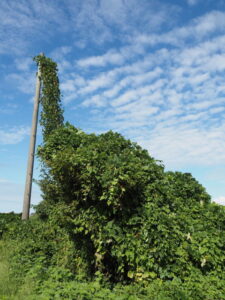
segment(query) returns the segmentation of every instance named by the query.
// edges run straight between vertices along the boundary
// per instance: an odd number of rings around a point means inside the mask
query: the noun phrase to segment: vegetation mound
[[[213,203],[202,185],[197,182],[190,173],[166,172],[161,162],[156,160],[138,145],[111,131],[101,135],[87,134],[68,123],[64,125],[61,117],[48,119],[49,109],[47,99],[48,92],[54,94],[54,84],[47,88],[49,83],[44,80],[43,110],[42,115],[49,130],[44,129],[44,143],[38,149],[38,156],[42,164],[42,177],[39,182],[42,192],[43,200],[36,208],[35,214],[26,222],[22,222],[16,217],[0,223],[2,261],[0,263],[0,278],[6,278],[0,286],[0,299],[51,299],[210,299],[225,299],[225,274],[224,267],[225,253],[225,208]],[[56,94],[55,102],[56,114],[63,114]],[[56,72],[56,65],[50,64],[50,72]],[[13,284],[19,291],[9,287]],[[2,220],[6,220],[6,216],[1,215]],[[7,271],[9,276],[3,276]],[[4,252],[6,246],[9,250]]]

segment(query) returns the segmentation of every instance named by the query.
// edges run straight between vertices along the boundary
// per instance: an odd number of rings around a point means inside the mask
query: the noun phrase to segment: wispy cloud
[[[0,107],[0,114],[5,114],[9,115],[14,113],[17,110],[18,106],[17,104],[13,103],[7,103],[7,104],[3,106],[2,104]]]
[[[28,95],[34,94],[35,84],[35,74],[34,72],[29,70],[29,71],[20,72],[16,73],[11,73],[7,75],[5,79],[7,81],[5,82],[10,82],[10,83],[15,85],[18,90],[25,94],[30,94]],[[27,66],[23,67],[22,66],[19,68],[27,68]]]
[[[89,0],[84,2],[79,2],[79,12],[77,12],[77,7],[72,6],[71,9],[72,17],[76,30],[76,34],[79,38],[78,45],[82,39],[86,43],[90,41],[99,44],[115,41],[119,39],[127,40],[136,33],[142,31],[152,32],[156,31],[170,20],[172,20],[171,16],[173,14],[173,10],[177,10],[175,6],[170,5],[170,9],[171,15],[168,13],[168,5],[159,2],[143,0],[141,4],[136,0],[103,0],[99,1],[93,0]],[[115,30],[117,33],[115,36]]]
[[[168,168],[174,167],[179,168],[187,166],[202,166],[200,165],[209,166],[225,163],[225,156],[222,150],[225,145],[224,135],[223,131],[225,127],[216,127],[209,129],[205,129],[201,127],[185,124],[182,125],[178,123],[179,124],[174,124],[169,127],[167,123],[162,126],[156,126],[151,133],[150,130],[148,140],[145,135],[143,140],[139,142],[148,149],[153,156],[163,160]]]
[[[0,13],[1,17],[0,22],[0,53],[22,55],[34,50],[31,45],[36,45],[45,43],[46,39],[64,39],[65,34],[69,34],[71,38],[69,42],[80,47],[84,47],[89,43],[100,45],[109,42],[115,41],[121,38],[126,39],[135,33],[142,31],[152,32],[158,29],[169,20],[173,20],[171,16],[173,9],[176,10],[176,7],[171,5],[170,10],[171,14],[168,14],[168,5],[152,1],[142,0],[141,6],[139,0],[89,0],[85,1],[79,0],[75,2],[71,0],[53,1],[45,2],[41,0],[32,1],[30,0],[12,1],[2,0],[0,4]],[[117,35],[114,34],[116,29]]]
[[[33,64],[33,60],[29,57],[24,57],[22,58],[17,58],[15,59],[15,63],[17,70],[22,71],[30,71],[32,64]]]
[[[47,20],[51,20],[51,26],[58,26],[53,35],[63,32],[70,33],[71,40],[51,51],[51,55],[59,64],[61,84],[65,105],[75,102],[77,108],[93,110],[96,123],[102,130],[110,128],[117,130],[138,141],[158,158],[162,158],[168,164],[203,164],[225,162],[224,154],[221,150],[224,146],[224,118],[225,90],[224,86],[225,64],[225,13],[221,11],[212,11],[194,19],[185,25],[177,26],[171,19],[178,9],[175,5],[170,7],[171,17],[169,17],[167,5],[162,3],[157,6],[156,2],[143,0],[142,5],[136,0],[96,1],[98,0],[77,1],[76,5],[71,1],[62,2],[63,5],[45,4],[39,0],[32,4],[27,0],[17,3],[16,10],[4,0],[0,5],[5,12],[1,22],[12,37],[18,27],[25,36],[35,33],[38,27],[40,28],[39,39],[44,35]],[[34,94],[34,77],[30,65],[31,60],[21,57],[15,60],[18,72],[10,73],[7,78],[14,82],[23,93]],[[82,53],[75,61],[69,58],[74,52],[74,45],[105,45],[97,55],[88,50],[89,56]],[[14,25],[14,19],[18,21],[25,15],[26,16],[20,25]],[[192,0],[188,4],[193,5],[198,3]],[[110,47],[112,41],[117,42]],[[43,16],[40,12],[44,9]],[[13,28],[13,32],[8,29]]]
[[[101,56],[84,58],[76,62],[80,69],[79,83],[68,74],[63,84],[65,88],[70,88],[70,101],[81,99],[78,103],[86,107],[92,107],[95,112],[94,117],[98,124],[103,124],[102,129],[108,127],[121,132],[141,143],[145,147],[155,156],[159,159],[163,159],[168,166],[182,166],[190,164],[205,165],[225,163],[225,156],[223,152],[225,137],[225,128],[224,117],[225,91],[223,80],[225,73],[224,55],[225,51],[224,13],[214,11],[192,21],[184,27],[173,29],[166,34],[154,35],[152,40],[152,35],[146,35],[139,38],[139,51],[129,52],[136,45],[131,43],[118,49],[109,50]],[[172,47],[163,48],[165,43],[169,43]],[[211,35],[215,37],[208,40]],[[100,111],[96,115],[96,109]],[[115,61],[111,56],[115,56]]]
[[[120,65],[124,62],[124,58],[122,54],[121,54],[116,51],[111,50],[101,56],[95,56],[84,59],[82,59],[79,61],[77,63],[79,67],[93,67],[98,66],[96,67],[106,66],[107,64]]]
[[[65,30],[63,21],[65,16],[64,11],[58,6],[56,2],[46,3],[40,0],[34,2],[27,0],[16,1],[14,0],[10,1],[2,0],[0,3],[0,12],[1,16],[0,23],[0,37],[1,44],[0,49],[0,53],[11,54],[23,54],[27,52],[27,49],[30,49],[31,44],[39,41],[43,39],[47,36],[51,36],[51,30],[54,26],[59,31]]]
[[[158,34],[149,34],[151,35],[145,33],[141,35],[137,36],[136,41],[140,43],[152,46],[159,44],[164,45],[169,45],[180,48],[192,44],[192,45],[200,42],[203,38],[210,37],[217,35],[222,32],[224,32],[225,20],[225,13],[222,11],[212,11],[204,15],[196,18],[191,21],[188,25],[180,27],[176,27],[166,32]]]
[[[197,4],[202,0],[187,0],[187,3],[192,6]]]
[[[14,127],[5,129],[4,128],[0,128],[0,144],[5,145],[16,144],[21,142],[24,138],[30,134],[30,129],[29,127],[19,126],[18,127]]]
[[[221,196],[215,199],[213,199],[213,201],[219,204],[224,205],[225,205],[225,196]]]

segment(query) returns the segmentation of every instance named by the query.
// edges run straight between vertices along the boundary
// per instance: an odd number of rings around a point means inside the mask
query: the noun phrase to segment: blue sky
[[[0,0],[0,7],[0,212],[21,211],[23,198],[35,84],[36,67],[31,58],[41,52],[58,62],[63,104],[65,109],[65,119],[87,132],[101,133],[111,129],[119,132],[146,148],[153,157],[162,160],[167,170],[178,170],[184,172],[191,172],[196,179],[205,186],[214,201],[225,204],[225,71],[225,1],[216,0],[169,0],[165,1],[137,0],[34,0]],[[32,204],[38,203],[41,199],[38,187],[33,185]],[[38,162],[35,163],[35,178],[39,178]],[[38,132],[38,143],[41,143],[41,131],[39,127]]]

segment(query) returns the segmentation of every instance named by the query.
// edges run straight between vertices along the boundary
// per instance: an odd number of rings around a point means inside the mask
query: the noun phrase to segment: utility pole
[[[41,90],[41,75],[40,62],[38,66],[38,71],[36,75],[36,88],[34,101],[34,105],[32,123],[30,142],[29,152],[28,157],[26,180],[25,188],[23,205],[22,220],[28,220],[29,218],[30,205],[32,186],[33,173],[34,159],[35,151],[36,137],[38,118],[39,102]],[[40,55],[44,55],[42,52]]]

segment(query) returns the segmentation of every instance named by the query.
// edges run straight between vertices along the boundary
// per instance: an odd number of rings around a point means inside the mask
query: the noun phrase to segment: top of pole
[[[41,73],[40,66],[40,62],[39,61],[38,68],[37,75],[40,79]],[[44,56],[44,53],[42,52],[41,51],[40,56]]]

